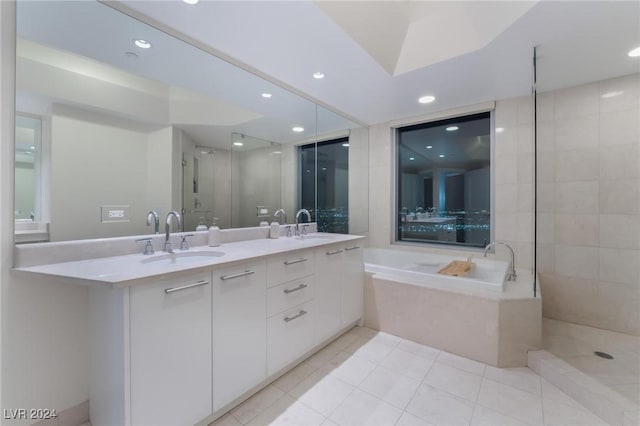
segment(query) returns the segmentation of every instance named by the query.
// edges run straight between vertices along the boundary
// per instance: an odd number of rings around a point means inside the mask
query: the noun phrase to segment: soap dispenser
[[[207,227],[204,221],[204,218],[202,217],[200,217],[199,223],[196,228],[196,231],[206,231],[207,229]]]
[[[220,245],[221,243],[221,233],[220,229],[216,224],[216,222],[217,218],[213,218],[213,223],[211,227],[209,228],[208,233],[208,245],[212,247],[216,247]]]

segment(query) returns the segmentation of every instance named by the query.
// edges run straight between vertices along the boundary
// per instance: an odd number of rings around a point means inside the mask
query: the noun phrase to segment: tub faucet
[[[151,219],[155,220],[154,221],[154,233],[157,234],[159,233],[159,217],[157,212],[153,210],[152,210],[147,213],[146,223],[147,227],[151,225]]]
[[[170,253],[173,253],[173,251],[170,240],[170,234],[171,216],[175,217],[177,229],[179,229],[182,227],[180,214],[175,211],[171,211],[166,215],[165,234],[165,242],[163,251]]]
[[[507,244],[503,242],[499,241],[493,241],[484,248],[483,257],[487,257],[487,253],[490,248],[494,247],[498,244],[503,245],[509,249],[510,253],[510,260],[509,269],[507,275],[507,281],[515,281],[517,277],[515,270],[515,257],[514,250]]]
[[[306,209],[301,209],[296,213],[295,220],[295,232],[296,236],[300,236],[299,226],[300,214],[305,214],[307,218],[308,223],[309,222],[311,221],[311,217],[309,211]]]
[[[274,214],[274,218],[278,219],[278,223],[281,225],[286,225],[287,223],[286,213],[284,209],[280,208]]]

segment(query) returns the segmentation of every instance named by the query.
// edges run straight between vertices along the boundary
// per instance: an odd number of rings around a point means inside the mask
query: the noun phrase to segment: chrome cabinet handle
[[[355,246],[351,247],[345,248],[346,251],[350,251],[353,250],[358,249],[361,247],[359,246]]]
[[[302,310],[300,310],[299,313],[291,317],[285,317],[284,320],[287,323],[294,320],[307,314],[309,312]]]
[[[339,249],[336,250],[327,252],[326,251],[326,255],[333,255],[338,254],[343,252],[343,250]]]
[[[255,272],[251,270],[246,270],[246,271],[239,273],[231,275],[227,275],[223,276],[220,277],[221,280],[227,280],[236,278],[249,275],[256,273]]]
[[[308,261],[308,259],[306,258],[299,258],[299,259],[291,261],[284,261],[284,264],[288,266],[289,265],[291,265]]]
[[[175,292],[205,285],[209,284],[209,281],[202,280],[195,283],[190,284],[178,287],[170,288],[165,289],[164,291],[167,295],[168,294]]]
[[[300,285],[292,289],[285,289],[282,291],[286,294],[289,294],[303,289],[308,287],[308,285],[304,284],[300,284]]]

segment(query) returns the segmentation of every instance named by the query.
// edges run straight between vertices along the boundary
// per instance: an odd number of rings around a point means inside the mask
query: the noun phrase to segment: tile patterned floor
[[[613,332],[544,318],[543,323],[543,348],[622,395],[636,404],[640,404],[640,337]],[[603,351],[614,356],[613,361],[594,356],[594,351]]]
[[[578,425],[598,426],[606,424],[575,401],[527,368],[500,369],[374,330],[357,326],[215,422],[213,426],[268,425],[449,425],[549,425],[567,426]]]

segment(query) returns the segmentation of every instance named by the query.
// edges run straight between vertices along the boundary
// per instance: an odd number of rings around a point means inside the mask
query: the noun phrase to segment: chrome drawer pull
[[[170,288],[165,289],[164,292],[167,294],[187,289],[205,285],[209,284],[209,281],[202,280],[195,283],[190,284],[178,287]]]
[[[339,249],[336,250],[327,252],[326,251],[326,255],[333,255],[338,254],[343,252],[343,250]]]
[[[284,261],[284,264],[288,266],[289,265],[291,265],[299,263],[305,262],[309,259],[305,258],[301,258],[296,260],[290,261]]]
[[[345,248],[346,251],[350,251],[353,250],[358,249],[361,247],[359,246],[355,246],[351,247]]]
[[[300,310],[299,313],[291,317],[285,317],[284,320],[287,323],[296,319],[307,314],[309,312],[302,310]]]
[[[300,284],[300,285],[292,289],[284,289],[283,291],[285,294],[289,294],[303,289],[309,287],[305,284]]]
[[[255,272],[251,270],[247,270],[245,271],[237,274],[221,276],[220,279],[223,280],[227,280],[237,278],[244,276],[250,275],[255,273]]]

